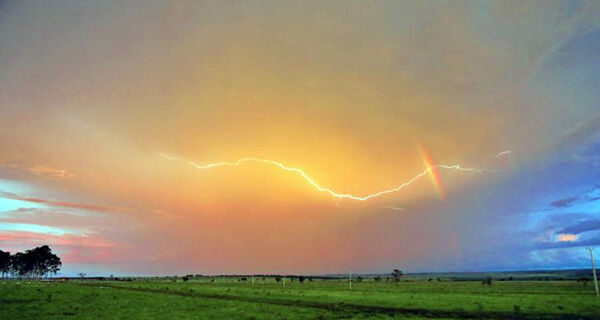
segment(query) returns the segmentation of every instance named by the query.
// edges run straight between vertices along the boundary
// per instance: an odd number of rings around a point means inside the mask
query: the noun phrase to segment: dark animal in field
[[[244,278],[240,278],[238,281],[242,282],[246,282],[247,280],[247,278],[243,277]]]

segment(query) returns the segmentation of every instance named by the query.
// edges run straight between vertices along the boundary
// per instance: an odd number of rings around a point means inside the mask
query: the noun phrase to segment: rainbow
[[[439,166],[435,165],[432,160],[430,156],[424,148],[420,147],[420,152],[429,177],[431,181],[435,187],[441,199],[445,199],[446,194],[444,188],[442,184],[439,169],[438,171]]]

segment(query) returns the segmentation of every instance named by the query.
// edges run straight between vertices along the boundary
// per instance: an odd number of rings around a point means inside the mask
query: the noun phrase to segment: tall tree
[[[394,269],[392,273],[391,274],[395,282],[399,282],[401,277],[403,276],[403,272],[402,271],[398,269]]]
[[[10,262],[10,252],[5,252],[1,250],[0,251],[0,273],[2,274],[2,278],[6,277],[5,276],[10,270],[11,263]]]
[[[21,252],[17,252],[10,257],[10,261],[11,275],[14,277],[22,277],[26,275],[27,273],[27,266],[25,256],[25,254]]]

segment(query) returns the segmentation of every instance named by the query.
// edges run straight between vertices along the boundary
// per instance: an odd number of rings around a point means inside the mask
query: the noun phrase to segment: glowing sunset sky
[[[63,258],[65,275],[77,274],[296,273],[385,272],[397,267],[409,272],[585,267],[589,261],[584,247],[600,243],[600,1],[474,1],[470,2],[412,1],[221,1],[153,2],[1,1],[0,6],[0,249],[13,252],[48,243]]]

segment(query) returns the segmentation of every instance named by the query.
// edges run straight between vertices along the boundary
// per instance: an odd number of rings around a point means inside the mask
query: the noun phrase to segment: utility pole
[[[594,249],[593,247],[589,247],[587,248],[590,253],[591,262],[592,266],[592,272],[594,281],[595,289],[597,297],[600,297],[600,294],[597,279],[595,268],[594,255],[593,253]]]
[[[352,272],[350,272],[349,275],[349,288],[351,291],[352,287]]]
[[[251,276],[251,282],[253,288],[254,285],[254,275]]]

